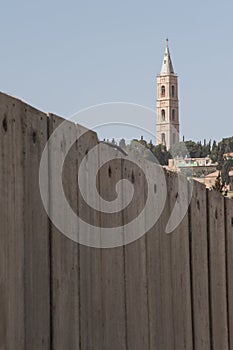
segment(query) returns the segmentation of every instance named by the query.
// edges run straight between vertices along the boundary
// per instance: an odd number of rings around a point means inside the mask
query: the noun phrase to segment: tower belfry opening
[[[178,89],[178,78],[177,74],[175,74],[172,62],[168,43],[168,39],[166,39],[166,45],[165,52],[160,73],[157,77],[157,112],[156,135],[156,145],[161,144],[166,145],[168,151],[175,143],[179,142],[179,112]]]

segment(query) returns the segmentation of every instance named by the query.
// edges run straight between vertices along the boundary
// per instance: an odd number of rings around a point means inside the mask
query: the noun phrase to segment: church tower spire
[[[157,77],[157,116],[156,139],[156,143],[166,145],[168,151],[175,143],[179,142],[179,112],[178,89],[178,78],[174,71],[170,53],[167,38],[164,57],[160,74]]]
[[[166,47],[164,57],[164,59],[162,64],[161,73],[160,73],[161,75],[166,74],[174,74],[174,71],[170,54],[168,43],[168,39],[166,39]]]

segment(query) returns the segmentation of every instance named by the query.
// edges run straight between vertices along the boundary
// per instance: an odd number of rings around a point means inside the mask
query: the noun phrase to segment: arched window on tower
[[[166,115],[165,111],[163,108],[161,111],[161,117],[162,121],[165,121]]]
[[[171,94],[174,99],[175,96],[175,87],[173,84],[171,87]]]
[[[166,145],[165,133],[162,133],[161,136],[161,143],[164,145]]]
[[[165,95],[165,87],[163,84],[161,87],[161,97],[164,97]]]
[[[175,119],[175,109],[172,109],[172,120],[174,123]]]

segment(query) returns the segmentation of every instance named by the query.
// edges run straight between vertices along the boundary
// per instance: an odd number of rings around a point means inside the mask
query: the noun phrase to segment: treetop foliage
[[[119,142],[119,146],[125,150],[132,148],[133,143],[139,142],[143,147],[140,151],[145,158],[152,161],[156,158],[158,162],[162,165],[168,165],[168,160],[171,158],[186,158],[199,158],[210,157],[213,163],[218,163],[217,169],[222,171],[223,180],[227,183],[229,170],[233,167],[233,160],[228,159],[224,159],[223,155],[226,153],[230,153],[233,152],[233,137],[224,138],[218,144],[214,139],[213,143],[210,139],[209,141],[205,140],[203,142],[199,141],[197,142],[190,140],[177,143],[169,152],[164,145],[154,145],[152,141],[148,142],[141,137],[140,141],[136,139],[131,140],[131,142],[127,144],[123,137]],[[114,144],[118,144],[113,138],[112,141]]]

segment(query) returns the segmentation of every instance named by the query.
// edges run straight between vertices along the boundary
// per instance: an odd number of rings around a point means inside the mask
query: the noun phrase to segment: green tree
[[[180,143],[176,143],[172,148],[171,151],[173,158],[177,157],[186,158],[184,157],[189,156],[189,153],[186,147],[186,142],[178,142]]]
[[[224,184],[223,184],[220,172],[219,173],[216,179],[215,184],[213,187],[213,189],[221,193],[223,192]]]
[[[123,149],[127,148],[126,147],[126,143],[124,138],[122,138],[119,142],[119,147],[121,147]]]
[[[152,149],[153,156],[154,155],[158,161],[160,165],[168,165],[168,159],[170,158],[170,154],[167,150],[165,145],[160,144],[156,146]]]
[[[233,166],[233,159],[228,159],[223,162],[223,165],[221,171],[222,182],[227,185],[231,182],[230,181],[229,173]]]
[[[218,158],[218,147],[216,142],[214,139],[211,152],[210,157],[212,161],[212,162],[216,163]]]

